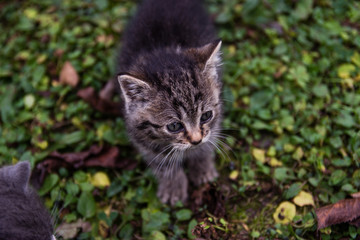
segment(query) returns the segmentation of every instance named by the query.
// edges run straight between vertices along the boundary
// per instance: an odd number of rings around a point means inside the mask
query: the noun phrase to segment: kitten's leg
[[[215,160],[215,155],[213,151],[203,151],[199,154],[194,154],[187,156],[188,175],[189,179],[194,185],[198,186],[204,183],[212,181],[219,176],[219,175],[215,167],[214,158]]]
[[[158,183],[157,195],[161,202],[165,203],[169,203],[171,205],[175,205],[179,201],[184,203],[187,199],[188,195],[187,191],[188,189],[188,180],[186,175],[182,167],[178,168],[172,168],[171,170],[167,169],[170,166],[165,166],[159,167],[158,163],[154,163],[150,165],[157,179]],[[153,162],[152,159],[156,158],[156,155],[152,156],[152,154],[147,154],[146,159],[148,163]]]
[[[176,204],[176,202],[180,201],[183,203],[187,200],[188,194],[187,195],[188,185],[188,180],[182,168],[180,169],[174,170],[174,171],[171,177],[161,173],[157,175],[158,182],[158,186],[157,195],[161,202],[165,203],[169,203],[172,206]]]

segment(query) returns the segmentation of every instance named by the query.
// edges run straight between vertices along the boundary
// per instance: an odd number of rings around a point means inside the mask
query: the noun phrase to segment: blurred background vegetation
[[[56,214],[58,233],[66,239],[192,239],[196,236],[208,239],[314,239],[320,236],[324,239],[359,239],[360,229],[346,223],[316,231],[314,208],[334,203],[359,191],[360,185],[359,157],[360,153],[360,33],[360,2],[353,0],[205,0],[223,41],[224,75],[224,100],[226,111],[224,122],[224,133],[228,134],[223,150],[218,153],[217,163],[221,176],[216,183],[191,190],[191,200],[188,205],[171,208],[160,203],[156,197],[156,182],[129,143],[126,135],[122,118],[99,112],[77,95],[80,89],[92,87],[98,92],[114,77],[115,59],[123,31],[130,17],[134,14],[138,2],[125,0],[114,1],[102,0],[30,0],[0,3],[0,165],[14,163],[20,160],[30,160],[33,167],[45,160],[55,151],[74,154],[86,151],[93,145],[114,146],[119,150],[118,159],[130,159],[140,163],[133,170],[91,167],[78,169],[62,167],[48,175],[39,191],[44,198],[49,209],[60,208]],[[65,65],[70,65],[70,75],[78,75],[78,83],[61,80],[60,74]],[[306,204],[298,203],[296,197]],[[278,215],[282,208],[284,215]]]

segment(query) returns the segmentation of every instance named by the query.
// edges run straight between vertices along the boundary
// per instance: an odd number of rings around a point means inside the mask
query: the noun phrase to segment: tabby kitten
[[[220,67],[221,63],[220,53],[221,41],[217,40],[214,27],[200,0],[144,0],[133,20],[130,23],[124,36],[122,50],[119,57],[119,71],[118,80],[125,105],[125,115],[128,134],[154,172],[158,180],[158,190],[157,194],[161,201],[173,205],[179,200],[184,202],[187,198],[188,179],[197,185],[210,181],[218,176],[214,163],[214,149],[219,132],[222,115]],[[188,177],[181,166],[183,161],[188,169]]]
[[[52,221],[50,215],[42,203],[36,192],[29,185],[29,179],[31,174],[31,170],[29,162],[21,162],[13,166],[4,167],[0,169],[0,240],[54,240]]]

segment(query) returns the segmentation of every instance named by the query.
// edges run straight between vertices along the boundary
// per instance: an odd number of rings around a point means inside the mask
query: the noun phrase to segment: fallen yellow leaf
[[[266,159],[265,158],[265,150],[260,149],[256,148],[253,148],[252,150],[252,154],[254,158],[258,161],[262,163],[265,163]]]
[[[285,152],[288,153],[293,152],[295,150],[295,146],[294,146],[291,144],[287,143],[283,145],[285,146],[283,147]]]
[[[35,143],[37,147],[38,147],[43,150],[47,148],[48,146],[48,142],[45,140],[43,140]]]
[[[296,206],[290,202],[286,201],[284,202],[282,202],[275,211],[273,215],[273,217],[276,223],[287,224],[291,222],[295,216],[296,214]]]
[[[296,149],[292,156],[294,159],[299,161],[304,155],[304,153],[301,147],[300,147],[296,148]]]
[[[341,78],[346,79],[350,77],[351,73],[355,71],[356,69],[354,65],[347,63],[345,64],[343,64],[339,66],[337,72],[338,70],[338,76]]]
[[[293,202],[297,205],[301,207],[305,206],[306,205],[310,205],[315,206],[313,196],[311,194],[304,191],[301,191],[295,198],[294,196]]]
[[[240,171],[234,170],[230,173],[229,177],[230,179],[235,180],[238,178],[239,172]]]
[[[282,162],[281,162],[274,157],[272,157],[269,162],[269,165],[272,167],[278,167],[283,165]]]
[[[360,67],[360,54],[357,52],[355,52],[351,58],[351,60],[353,63],[359,67]]]
[[[110,186],[110,182],[109,178],[106,173],[102,172],[97,172],[92,176],[90,181],[93,186],[98,187],[105,187]]]
[[[271,157],[275,157],[276,155],[276,148],[273,146],[269,147],[269,148],[267,152],[267,156]]]

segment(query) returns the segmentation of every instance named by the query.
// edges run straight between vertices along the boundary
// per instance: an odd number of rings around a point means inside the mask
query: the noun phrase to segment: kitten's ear
[[[145,82],[144,81],[132,76],[125,74],[121,74],[119,75],[118,76],[118,80],[122,94],[123,94],[125,101],[126,110],[128,110],[130,105],[134,103],[144,103],[148,101],[149,93],[151,89],[149,85]]]
[[[22,161],[24,162],[20,162],[13,166],[6,167],[5,172],[5,176],[7,181],[12,183],[16,188],[19,188],[25,191],[26,191],[30,177],[31,173],[31,167],[29,162],[27,161]]]
[[[215,68],[221,64],[221,56],[220,58],[221,53],[220,50],[222,42],[220,39],[219,39],[198,48],[191,48],[185,51],[197,60],[201,65],[204,71],[208,70],[212,68]]]
[[[205,66],[204,69],[205,70],[209,68],[215,68],[221,64],[221,54],[220,50],[222,43],[223,42],[219,39],[200,48],[199,51],[203,55],[206,60]]]

